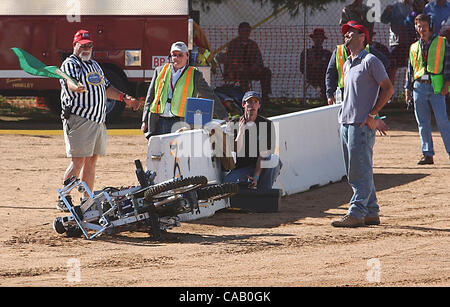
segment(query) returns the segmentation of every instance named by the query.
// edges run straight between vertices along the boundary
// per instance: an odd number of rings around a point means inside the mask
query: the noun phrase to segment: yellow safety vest
[[[189,66],[182,74],[174,88],[171,103],[171,113],[180,117],[185,117],[187,98],[192,97],[194,89],[194,72],[197,68],[193,66]],[[164,66],[161,72],[157,77],[155,81],[155,97],[150,107],[150,112],[160,114],[164,113],[165,105],[168,99],[169,89],[171,78],[171,66],[167,62]]]
[[[343,89],[344,85],[344,72],[343,68],[346,61],[348,57],[348,55],[344,44],[342,44],[337,46],[336,55],[336,66],[338,73],[338,87]],[[366,45],[365,51],[370,52],[370,46]]]
[[[410,48],[410,62],[412,66],[413,70],[413,76],[414,80],[421,78],[426,72],[430,75],[433,88],[435,94],[440,94],[441,91],[444,84],[443,70],[445,51],[446,38],[441,36],[436,36],[431,43],[428,51],[427,60],[427,66],[425,67],[423,62],[422,51],[419,41],[412,44]]]

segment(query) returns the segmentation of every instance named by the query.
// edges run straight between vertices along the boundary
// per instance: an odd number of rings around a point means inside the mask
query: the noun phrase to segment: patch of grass
[[[22,116],[31,117],[36,116],[40,117],[44,115],[45,116],[49,116],[51,113],[45,104],[44,100],[38,97],[23,97],[13,96],[15,97],[0,96],[0,116],[17,117],[24,117]]]

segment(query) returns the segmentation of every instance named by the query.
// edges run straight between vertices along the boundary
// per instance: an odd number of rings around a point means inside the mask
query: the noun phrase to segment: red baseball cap
[[[84,44],[93,42],[90,38],[90,33],[86,30],[79,30],[79,31],[75,33],[73,43],[75,46],[75,43],[79,43],[83,45]]]
[[[355,21],[351,20],[352,21],[349,21],[341,27],[341,32],[345,35],[350,28],[356,29],[363,33],[365,35],[367,43],[368,42],[370,41],[369,33],[365,26],[359,24]]]

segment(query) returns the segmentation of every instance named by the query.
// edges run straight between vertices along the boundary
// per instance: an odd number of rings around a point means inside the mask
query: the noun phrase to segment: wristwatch
[[[373,119],[375,119],[377,115],[374,115],[369,113],[368,116],[372,118]]]

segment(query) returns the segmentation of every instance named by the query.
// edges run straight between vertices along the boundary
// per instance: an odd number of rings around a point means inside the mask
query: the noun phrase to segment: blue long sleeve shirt
[[[434,34],[438,34],[440,30],[442,23],[443,22],[447,20],[448,17],[449,19],[450,13],[450,1],[446,1],[444,5],[442,7],[438,5],[436,1],[430,1],[424,8],[424,9],[423,13],[431,16],[431,19],[434,25]]]

